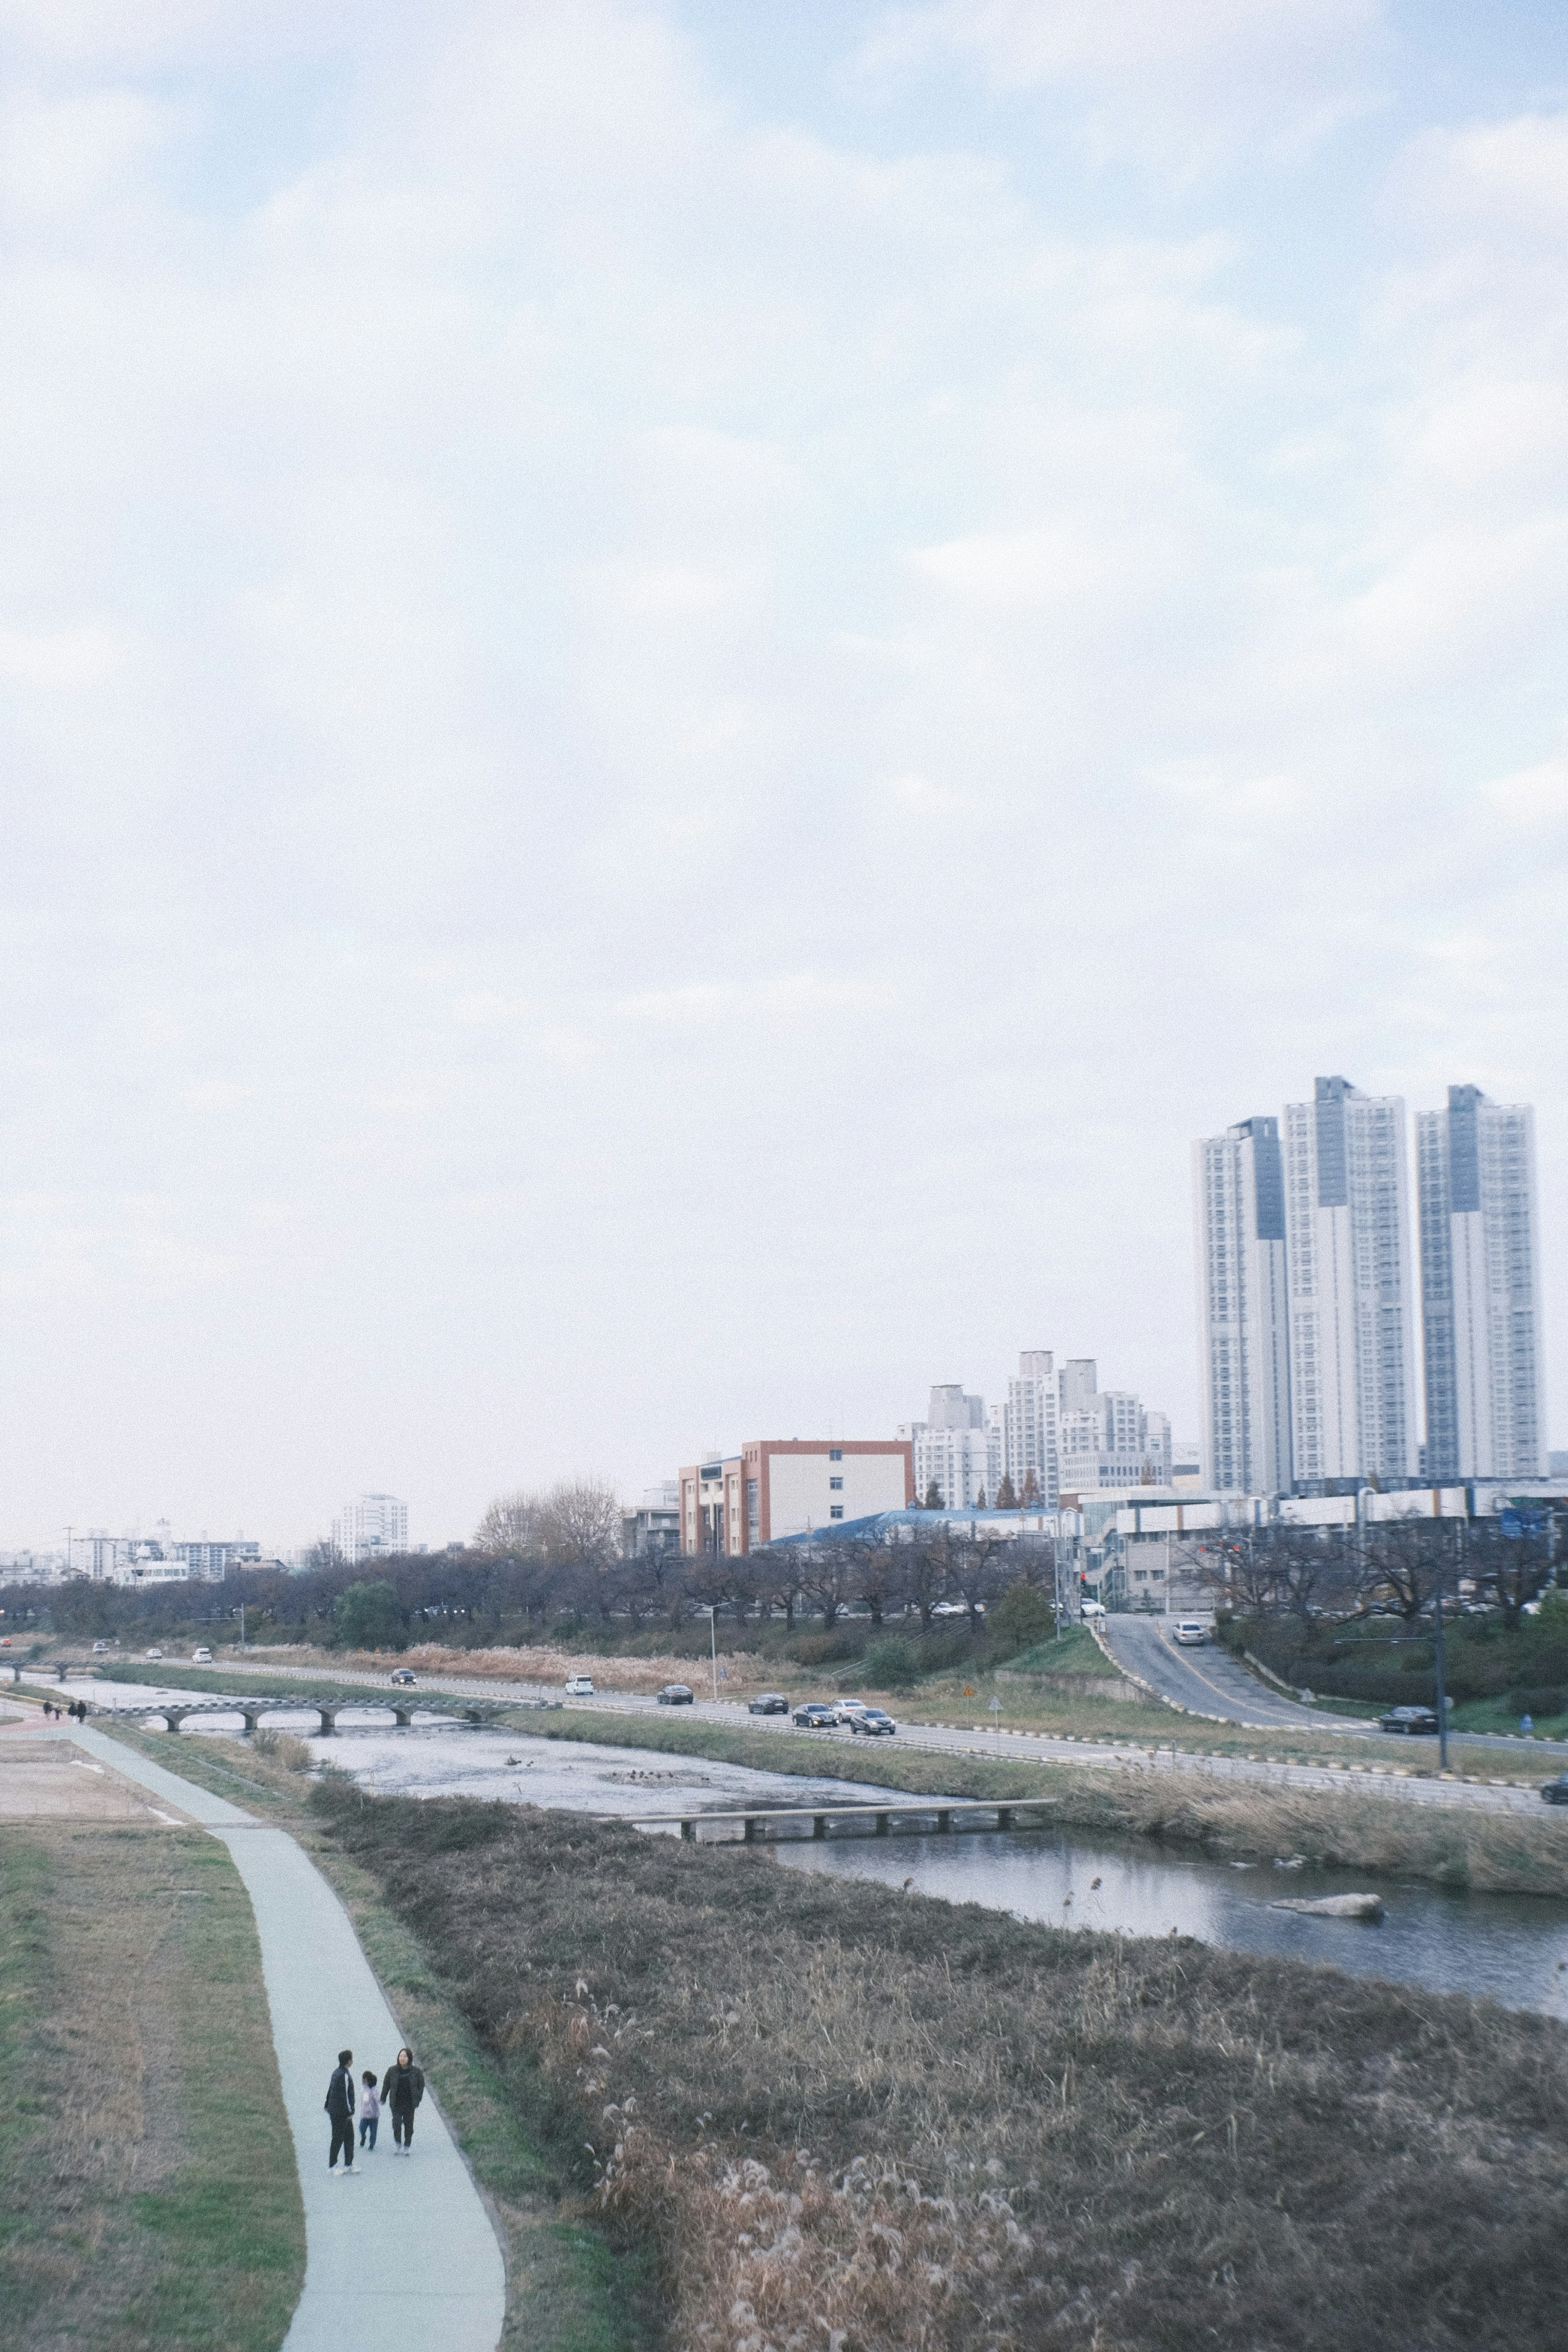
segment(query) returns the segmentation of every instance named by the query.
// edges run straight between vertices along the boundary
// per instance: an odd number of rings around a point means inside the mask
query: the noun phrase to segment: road
[[[1375,1760],[1312,1765],[1281,1763],[1261,1757],[1214,1755],[1125,1739],[1091,1739],[971,1725],[901,1725],[899,1747],[931,1753],[1067,1764],[1275,1788],[1354,1790],[1423,1804],[1546,1815],[1539,1792],[1541,1780],[1557,1768],[1554,1756],[1515,1752],[1520,1780],[1482,1782],[1417,1777],[1413,1768],[1429,1744],[1375,1738]],[[796,1730],[787,1717],[751,1718],[743,1703],[703,1701],[679,1714],[733,1728],[761,1728],[861,1755],[868,1744],[844,1728],[828,1732]],[[420,1687],[444,1695],[480,1695],[497,1700],[549,1697],[561,1706],[558,1687],[421,1673]],[[368,1706],[385,1705],[385,1673],[268,1666],[257,1670],[295,1685],[310,1679],[365,1688]],[[564,1702],[565,1711],[641,1717],[664,1714],[652,1696],[602,1692],[587,1700]],[[123,1685],[99,1685],[94,1696],[95,1706],[123,1689],[126,1705],[144,1705],[148,1695]],[[1298,1708],[1317,1731],[1325,1727],[1322,1718]],[[629,1723],[628,1744],[636,1737]]]
[[[1367,1740],[1383,1752],[1435,1750],[1436,1741],[1413,1743],[1402,1736],[1383,1734],[1366,1719],[1333,1717],[1275,1692],[1212,1641],[1195,1650],[1177,1646],[1163,1618],[1120,1614],[1101,1621],[1106,1644],[1117,1661],[1163,1696],[1191,1713],[1218,1717],[1246,1727],[1340,1733]],[[1449,1750],[1462,1754],[1467,1749],[1518,1761],[1522,1768],[1531,1757],[1552,1770],[1568,1764],[1568,1743],[1542,1740],[1523,1741],[1505,1735],[1449,1732]]]
[[[396,2158],[385,2126],[374,2155],[355,2154],[356,2180],[331,2179],[326,2168],[330,2131],[321,2107],[338,2049],[352,2047],[357,2063],[382,2073],[395,2059],[402,2035],[340,1902],[294,1838],[88,1727],[53,1734],[83,1748],[111,1769],[172,1804],[225,1843],[249,1894],[258,1930],[274,2041],[303,2191],[307,2238],[307,2277],[282,2352],[496,2352],[506,2312],[503,2255],[480,2196],[438,2110],[438,2085],[431,2085],[418,2113],[413,2158]]]

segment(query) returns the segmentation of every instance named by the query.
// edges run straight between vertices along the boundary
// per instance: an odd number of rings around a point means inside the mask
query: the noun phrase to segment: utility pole
[[[1446,1773],[1448,1769],[1448,1754],[1445,1666],[1443,1598],[1440,1586],[1435,1597],[1435,1638],[1434,1650],[1437,1706],[1438,1724],[1440,1772]]]

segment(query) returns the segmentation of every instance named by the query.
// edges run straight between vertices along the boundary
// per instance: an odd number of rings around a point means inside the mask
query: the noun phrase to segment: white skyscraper
[[[1370,1097],[1338,1076],[1316,1079],[1315,1100],[1285,1107],[1286,1226],[1290,1294],[1290,1375],[1293,1471],[1296,1481],[1363,1475],[1414,1477],[1419,1470],[1405,1105],[1399,1097]]]
[[[1051,1350],[1020,1351],[1018,1375],[1009,1381],[1004,1415],[1004,1471],[1019,1503],[1030,1498],[1047,1507],[1056,1507],[1060,1490],[1060,1459],[1058,1437],[1058,1393]]]
[[[345,1506],[342,1514],[333,1524],[333,1539],[349,1563],[406,1552],[408,1546],[408,1507],[405,1501],[387,1494],[363,1494]]]
[[[1283,1161],[1277,1118],[1248,1119],[1193,1146],[1195,1229],[1206,1483],[1221,1491],[1272,1493],[1289,1489],[1292,1475],[1289,1346],[1289,1289]]]
[[[1532,1108],[1494,1104],[1475,1086],[1453,1086],[1447,1110],[1417,1114],[1416,1127],[1427,1414],[1427,1471],[1433,1477],[1546,1475],[1540,1251]]]

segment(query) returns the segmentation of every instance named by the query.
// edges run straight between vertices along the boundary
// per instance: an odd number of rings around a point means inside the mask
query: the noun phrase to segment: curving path
[[[282,2352],[496,2352],[506,2312],[504,2260],[485,2207],[429,2090],[418,2114],[413,2158],[392,2156],[389,2119],[374,2155],[356,2153],[354,2180],[331,2179],[326,2168],[329,2131],[322,2103],[339,2048],[353,2047],[356,2075],[368,2064],[383,2074],[400,2047],[400,2032],[337,1895],[293,1838],[89,1727],[74,1727],[63,1736],[224,1840],[249,1894],[258,1931],[275,2044],[303,2191],[307,2240],[306,2283]]]
[[[1176,1644],[1161,1617],[1111,1615],[1100,1622],[1105,1645],[1118,1663],[1190,1712],[1221,1717],[1245,1726],[1321,1730],[1337,1728],[1366,1730],[1361,1720],[1333,1718],[1273,1691],[1212,1641],[1191,1650]]]

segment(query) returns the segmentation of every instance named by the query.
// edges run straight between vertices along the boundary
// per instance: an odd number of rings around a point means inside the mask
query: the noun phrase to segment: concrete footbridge
[[[266,1718],[311,1713],[318,1718],[317,1737],[334,1735],[340,1713],[391,1715],[395,1728],[411,1728],[416,1713],[425,1719],[444,1719],[483,1729],[516,1708],[517,1702],[492,1703],[398,1695],[383,1699],[362,1691],[342,1694],[281,1694],[264,1698],[219,1696],[170,1698],[120,1706],[87,1700],[89,1714],[124,1722],[161,1722],[169,1733],[178,1733],[186,1721],[242,1717],[246,1736],[254,1735]]]

